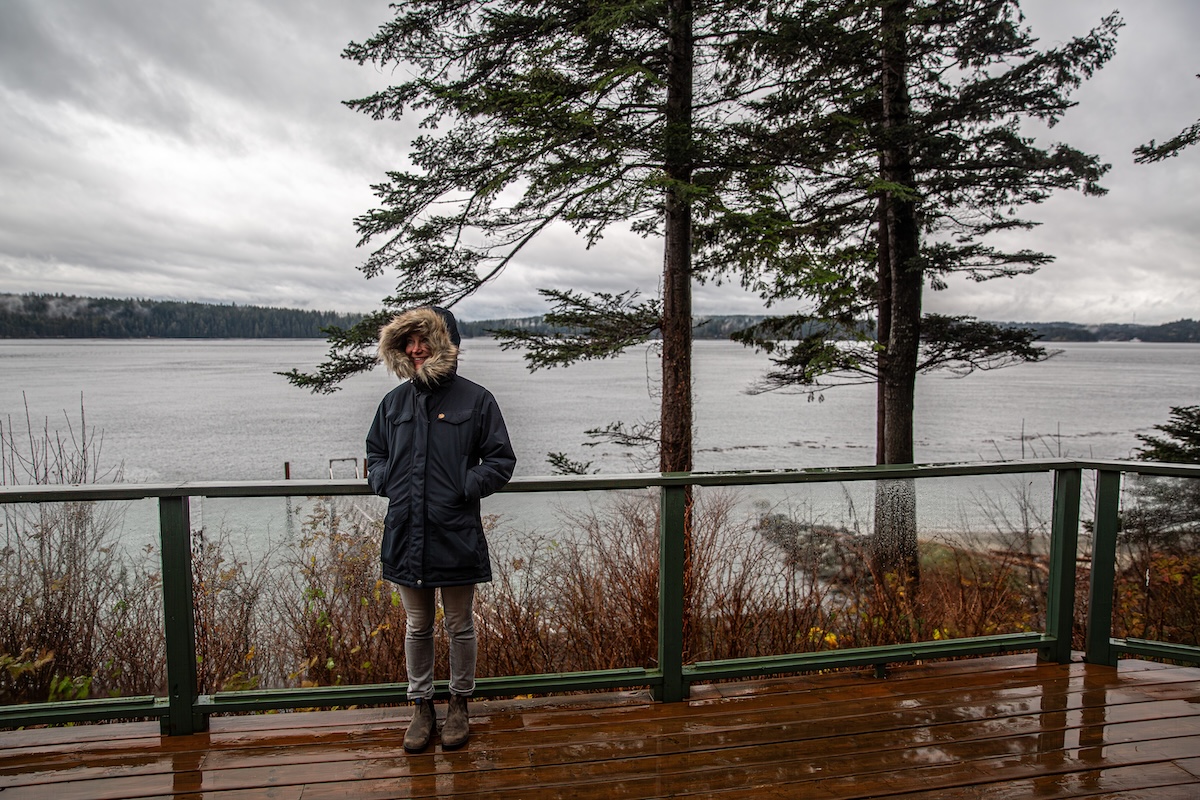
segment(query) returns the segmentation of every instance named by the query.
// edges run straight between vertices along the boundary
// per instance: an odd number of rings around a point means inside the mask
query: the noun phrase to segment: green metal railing
[[[579,476],[514,479],[504,491],[512,493],[603,491],[658,488],[660,495],[659,633],[657,667],[482,678],[477,681],[477,696],[568,692],[645,686],[664,702],[684,700],[692,683],[759,675],[860,666],[876,666],[915,660],[1037,650],[1041,658],[1064,663],[1070,660],[1076,588],[1075,578],[1084,472],[1095,472],[1095,505],[1085,660],[1113,665],[1121,654],[1200,663],[1200,647],[1112,637],[1113,592],[1116,570],[1121,478],[1127,473],[1200,479],[1200,466],[1060,459],[988,463],[841,468],[759,472]],[[857,481],[880,481],[1038,473],[1053,475],[1053,501],[1045,627],[1043,631],[685,664],[683,635],[685,515],[692,487],[789,485]],[[174,485],[0,486],[0,504],[158,499],[159,505],[168,695],[17,705],[0,708],[0,727],[80,721],[159,717],[164,734],[187,734],[205,730],[211,713],[390,703],[405,695],[403,683],[226,692],[198,694],[190,537],[190,498],[237,498],[370,495],[365,480],[192,483]]]

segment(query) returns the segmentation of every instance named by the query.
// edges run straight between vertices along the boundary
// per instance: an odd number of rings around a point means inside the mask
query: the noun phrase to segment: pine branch
[[[553,302],[552,310],[544,316],[544,322],[556,330],[550,333],[517,328],[498,329],[492,332],[501,342],[502,349],[524,349],[529,371],[557,366],[566,366],[580,361],[615,357],[628,348],[649,340],[659,328],[661,317],[661,304],[656,300],[637,302],[638,292],[580,294],[571,291],[539,290],[539,294]]]

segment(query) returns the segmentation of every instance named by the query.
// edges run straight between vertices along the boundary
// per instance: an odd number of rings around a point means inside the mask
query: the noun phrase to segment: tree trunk
[[[664,150],[666,172],[669,182],[665,198],[662,346],[663,392],[661,404],[660,471],[665,472],[691,472],[693,465],[692,425],[691,330],[691,210],[685,187],[691,182],[693,167],[692,123],[693,37],[691,0],[671,0],[669,7],[668,77]]]
[[[905,464],[913,462],[913,427],[914,394],[919,351],[923,273],[920,260],[920,237],[915,196],[892,191],[884,193],[882,235],[886,244],[887,262],[879,269],[887,278],[887,337],[880,377],[885,398],[884,464]],[[883,143],[881,150],[882,179],[888,183],[910,188],[916,187],[911,158],[910,104],[907,81],[907,13],[909,0],[884,0],[882,17],[883,51],[882,65]]]
[[[920,258],[920,237],[915,196],[902,191],[885,191],[881,201],[880,238],[880,328],[885,337],[879,360],[879,395],[883,430],[877,438],[882,464],[909,464],[914,462],[913,435],[914,396],[919,349],[923,274]],[[911,159],[910,106],[907,82],[907,15],[910,0],[883,0],[881,24],[882,41],[881,76],[882,123],[881,177],[885,182],[910,189],[916,186]],[[876,494],[876,525],[872,554],[877,577],[896,574],[909,602],[915,599],[919,584],[915,488],[912,481],[881,481]]]
[[[890,231],[888,224],[888,197],[883,193],[878,202],[877,271],[877,342],[885,347],[876,354],[876,391],[877,397],[876,420],[876,463],[881,465],[888,463],[886,459],[885,432],[887,428],[887,406],[883,377],[886,367],[886,346],[889,340],[891,323],[891,264],[889,239]],[[883,158],[881,153],[880,160],[881,174],[883,169]]]
[[[692,336],[691,268],[692,248],[691,206],[687,191],[692,179],[694,152],[692,135],[694,48],[692,0],[670,0],[668,8],[669,29],[667,91],[664,137],[665,171],[669,181],[665,196],[663,288],[663,316],[660,326],[662,337],[662,390],[660,425],[660,472],[689,472],[693,469]],[[695,583],[693,566],[692,527],[693,496],[689,487],[685,501],[683,543],[684,555],[682,640],[686,659],[692,648],[692,632],[695,628]]]

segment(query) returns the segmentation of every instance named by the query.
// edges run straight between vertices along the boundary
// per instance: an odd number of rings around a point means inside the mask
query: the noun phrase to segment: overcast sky
[[[373,121],[340,105],[388,84],[393,76],[340,59],[347,42],[367,38],[390,14],[383,0],[0,0],[0,292],[58,292],[77,295],[227,302],[347,311],[370,311],[391,289],[387,275],[369,281],[356,269],[368,252],[357,248],[352,219],[374,205],[370,187],[388,169],[402,167],[412,129],[402,123]],[[1044,224],[1018,243],[1058,257],[1036,275],[979,284],[955,281],[947,291],[927,294],[926,309],[996,320],[1159,323],[1200,315],[1200,146],[1158,165],[1134,165],[1131,149],[1151,139],[1166,140],[1200,117],[1200,3],[1195,0],[1127,0],[1123,6],[1090,0],[1025,0],[1022,6],[1035,33],[1049,44],[1085,32],[1115,7],[1125,19],[1114,60],[1076,94],[1079,104],[1048,137],[1094,152],[1113,165],[1103,199],[1064,193],[1024,214]],[[457,307],[466,320],[543,313],[537,287],[656,291],[661,243],[613,234],[590,252],[568,233],[551,232],[489,287]],[[695,298],[696,313],[761,313],[759,301],[726,289],[700,287]]]

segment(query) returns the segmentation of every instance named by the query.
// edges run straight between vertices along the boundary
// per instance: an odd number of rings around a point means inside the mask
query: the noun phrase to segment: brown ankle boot
[[[459,748],[465,744],[469,735],[468,697],[461,695],[451,695],[446,719],[441,732],[441,741],[443,750],[451,750]]]
[[[406,752],[413,753],[419,753],[427,747],[432,739],[435,727],[435,717],[432,701],[428,699],[417,699],[413,716],[403,741],[403,747]]]

